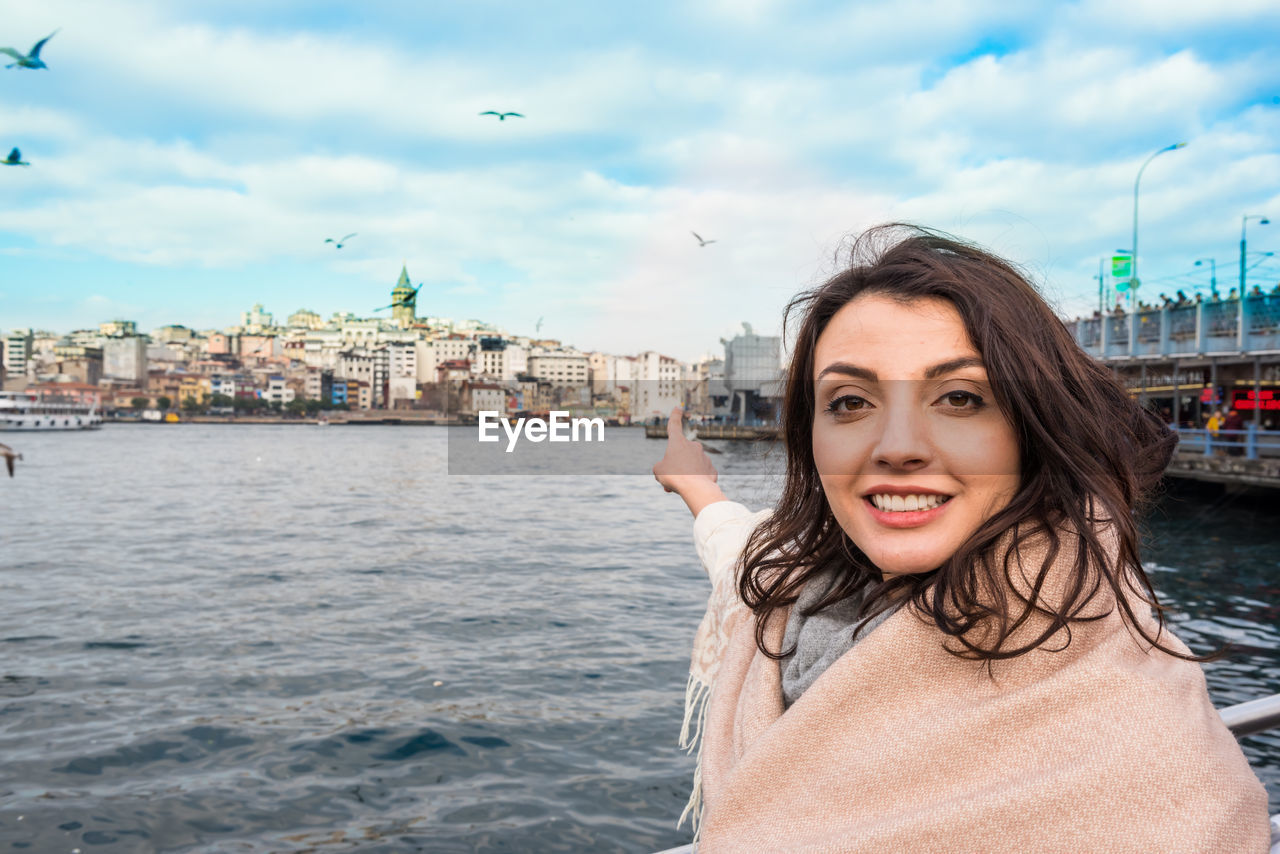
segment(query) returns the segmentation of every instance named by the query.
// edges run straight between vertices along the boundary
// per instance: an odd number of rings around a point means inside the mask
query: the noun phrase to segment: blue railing
[[[1142,309],[1130,314],[1111,314],[1068,322],[1067,326],[1079,344],[1091,355],[1101,358],[1127,358],[1141,356],[1169,356],[1248,352],[1280,349],[1280,294],[1272,293],[1236,299],[1204,301],[1197,303]]]
[[[1206,429],[1177,428],[1180,451],[1201,452],[1207,456],[1235,456],[1252,460],[1262,457],[1280,457],[1280,431],[1259,429],[1255,424],[1249,424],[1245,430],[1218,430],[1215,434]]]

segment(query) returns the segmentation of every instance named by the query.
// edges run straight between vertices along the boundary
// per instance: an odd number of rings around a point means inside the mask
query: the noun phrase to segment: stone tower
[[[416,290],[412,287],[407,272],[407,266],[402,266],[400,277],[391,293],[392,305],[392,317],[400,326],[406,328],[414,323],[416,319]]]

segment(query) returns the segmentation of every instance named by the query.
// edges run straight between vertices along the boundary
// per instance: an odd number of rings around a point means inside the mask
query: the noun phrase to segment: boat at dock
[[[770,440],[779,438],[780,432],[776,425],[698,424],[692,426],[693,437],[699,440]],[[645,424],[645,437],[665,440],[667,436],[667,423],[663,421],[655,424]]]
[[[102,426],[102,419],[97,398],[89,398],[79,395],[66,395],[43,389],[17,392],[10,391],[0,392],[0,431],[58,431],[96,429]]]

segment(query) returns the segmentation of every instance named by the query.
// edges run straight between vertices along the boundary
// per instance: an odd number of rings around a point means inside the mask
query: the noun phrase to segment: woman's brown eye
[[[830,412],[853,412],[861,409],[865,406],[866,401],[859,397],[851,395],[846,395],[833,400],[826,409]]]
[[[970,392],[961,391],[957,391],[948,394],[944,398],[950,407],[957,408],[976,408],[980,407],[982,403],[982,399],[978,396]]]

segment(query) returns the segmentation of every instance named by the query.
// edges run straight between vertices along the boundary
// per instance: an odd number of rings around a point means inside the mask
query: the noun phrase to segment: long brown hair
[[[946,647],[956,656],[989,662],[1025,654],[1065,629],[1063,647],[1070,642],[1071,624],[1106,616],[1086,611],[1099,594],[1111,593],[1124,621],[1155,647],[1177,657],[1203,661],[1159,642],[1165,618],[1140,561],[1136,510],[1149,498],[1173,452],[1177,437],[1131,398],[1110,371],[1085,354],[1033,286],[1009,263],[969,243],[913,226],[887,225],[867,231],[853,244],[847,269],[790,301],[785,320],[801,316],[786,381],[782,420],[787,462],[784,487],[773,514],[753,532],[743,553],[738,584],[741,597],[757,615],[756,645],[768,656],[779,659],[789,651],[767,649],[762,636],[769,612],[794,603],[807,580],[834,570],[835,581],[809,614],[860,591],[865,597],[864,621],[904,600],[952,640]],[[886,579],[838,524],[821,486],[811,444],[815,409],[814,354],[817,341],[836,312],[856,297],[871,293],[906,302],[927,298],[943,298],[956,309],[987,370],[995,400],[1018,437],[1021,485],[1007,506],[986,520],[944,564],[927,573],[899,575]],[[1010,575],[1020,548],[1034,539],[1048,550],[1028,595],[1019,592]],[[1066,587],[1052,602],[1042,595],[1053,562],[1070,557],[1074,563]],[[1152,638],[1131,609],[1125,586],[1155,610],[1158,630]],[[1035,621],[1016,643],[1010,637],[1035,614],[1048,619]],[[1099,532],[1105,528],[1114,541],[1104,545]]]

